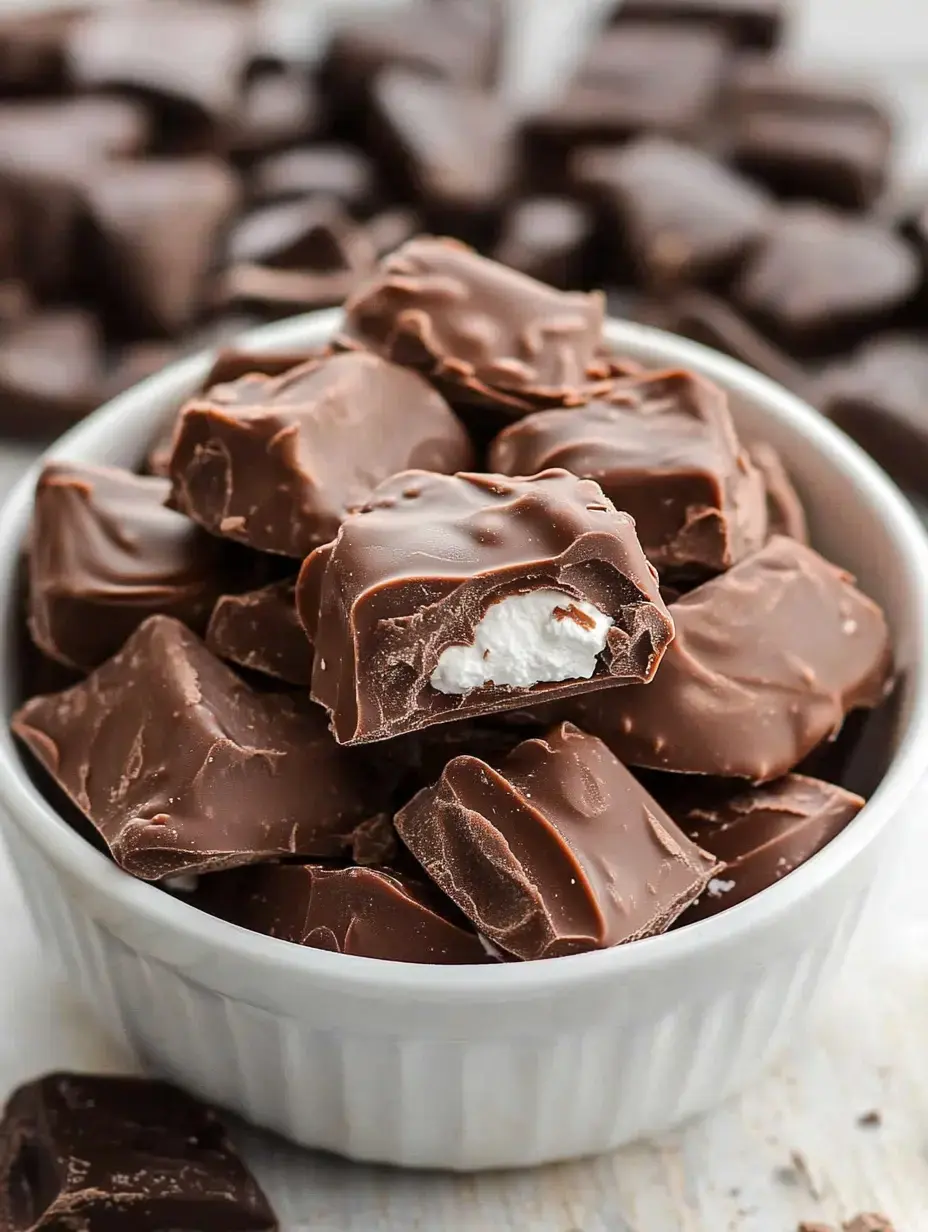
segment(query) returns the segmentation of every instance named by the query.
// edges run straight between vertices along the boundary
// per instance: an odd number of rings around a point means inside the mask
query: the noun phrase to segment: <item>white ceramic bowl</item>
[[[861,451],[795,398],[730,359],[657,331],[615,322],[608,333],[616,349],[654,365],[686,365],[705,373],[729,389],[743,433],[767,439],[781,451],[807,501],[816,544],[852,572],[889,613],[902,673],[902,716],[894,760],[873,800],[834,842],[788,878],[742,905],[686,929],[611,950],[539,962],[468,968],[416,966],[374,961],[290,945],[230,926],[124,874],[65,825],[34,787],[5,728],[0,733],[0,795],[9,845],[45,947],[59,956],[102,1015],[124,1028],[148,1065],[189,1088],[303,1144],[366,1160],[459,1169],[524,1165],[598,1152],[659,1131],[714,1104],[750,1080],[781,1049],[826,987],[852,936],[894,823],[901,822],[920,776],[928,737],[928,545],[905,500]],[[79,461],[133,465],[184,394],[204,378],[207,358],[181,363],[114,401],[63,438],[51,455]],[[3,639],[2,704],[9,714],[15,632],[14,578],[30,511],[34,474],[21,481],[0,519],[0,635]],[[258,331],[251,341],[270,350],[319,343],[337,319],[329,312]]]

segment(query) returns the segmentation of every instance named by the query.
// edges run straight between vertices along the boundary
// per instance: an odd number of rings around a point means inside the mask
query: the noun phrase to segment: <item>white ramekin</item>
[[[898,491],[859,449],[795,398],[732,360],[657,331],[615,322],[608,333],[617,350],[652,364],[698,368],[730,390],[742,432],[769,440],[785,458],[809,507],[816,545],[858,575],[864,589],[886,606],[895,636],[903,688],[901,731],[893,764],[871,802],[835,842],[782,882],[738,907],[686,929],[616,949],[541,962],[470,968],[414,966],[366,960],[290,945],[232,927],[124,874],[65,825],[32,784],[5,726],[0,734],[0,796],[9,846],[46,949],[58,955],[101,1014],[124,1028],[150,1067],[252,1120],[307,1145],[362,1159],[423,1167],[464,1169],[525,1165],[599,1152],[666,1128],[714,1104],[747,1082],[780,1050],[812,1007],[848,948],[893,825],[902,822],[921,774],[928,741],[928,546],[918,523]],[[206,372],[207,358],[178,364],[111,403],[63,438],[51,455],[80,461],[134,465],[159,427]],[[2,702],[8,715],[16,643],[15,581],[36,476],[20,482],[0,518],[0,611],[3,642]],[[328,312],[257,331],[249,343],[279,350],[323,341],[337,318]]]

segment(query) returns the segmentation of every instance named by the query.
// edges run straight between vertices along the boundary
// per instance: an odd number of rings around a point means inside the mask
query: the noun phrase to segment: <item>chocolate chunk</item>
[[[600,344],[604,309],[602,294],[559,291],[481,257],[460,242],[425,237],[412,240],[383,260],[377,272],[353,294],[345,307],[345,321],[336,341],[346,346],[361,345],[398,362],[412,364],[437,380],[455,402],[481,404],[507,420],[542,405],[583,401],[597,386],[590,376]]]
[[[701,897],[681,918],[680,925],[703,919],[754,896],[801,865],[834,838],[862,808],[865,801],[842,788],[816,779],[792,774],[765,785],[726,791],[715,784],[688,784],[678,799],[663,801],[673,819],[698,847],[711,852],[722,864]]]
[[[204,630],[213,605],[230,578],[224,547],[182,516],[164,506],[171,489],[167,480],[137,476],[117,469],[52,463],[43,468],[36,489],[30,552],[30,631],[44,653],[68,666],[90,670],[117,652],[130,634],[148,617],[157,613],[174,616],[198,632]]]
[[[662,287],[679,282],[720,282],[728,278],[763,236],[773,217],[772,205],[764,192],[699,150],[653,136],[621,149],[586,149],[578,151],[571,168],[574,180],[596,194],[613,216],[639,280],[650,286]]]
[[[763,478],[766,495],[768,519],[768,536],[787,536],[804,543],[809,543],[808,525],[803,505],[778,452],[766,442],[755,442],[747,447],[748,456]]]
[[[333,199],[347,208],[357,209],[367,205],[375,195],[374,168],[369,158],[359,150],[346,145],[326,144],[290,150],[265,158],[252,168],[249,184],[255,199],[268,202],[316,194]]]
[[[631,514],[645,554],[662,575],[668,571],[690,573],[721,572],[762,545],[768,528],[762,479],[739,446],[724,392],[712,383],[685,370],[648,373],[616,382],[608,396],[580,408],[539,412],[517,421],[496,438],[489,453],[489,468],[508,475],[530,475],[552,467],[562,467],[579,476],[595,480],[615,506]]]
[[[340,743],[374,742],[449,720],[509,710],[587,690],[652,678],[673,630],[629,515],[615,511],[596,484],[556,471],[516,480],[490,475],[444,476],[411,471],[383,482],[363,509],[343,522],[334,541],[316,550],[304,564],[297,589],[297,607],[316,649],[311,695],[331,712],[332,729]]]
[[[373,866],[392,867],[399,857],[402,849],[391,816],[383,812],[358,824],[352,835],[352,860],[355,865],[367,867]]]
[[[677,915],[703,891],[716,863],[690,841],[601,741],[565,722],[545,736],[520,743],[497,770],[473,756],[456,757],[445,768],[437,784],[418,793],[395,817],[400,836],[436,883],[492,942],[522,959],[549,958],[612,946],[666,931]]]
[[[231,128],[229,147],[233,156],[243,160],[249,160],[300,144],[313,138],[321,128],[321,108],[317,94],[305,71],[294,68],[258,72],[248,83],[238,115]]]
[[[6,328],[0,337],[0,428],[4,434],[34,439],[52,439],[96,408],[101,398],[105,360],[99,327],[91,314],[80,309],[62,309],[31,316]]]
[[[475,932],[449,901],[424,882],[390,870],[361,867],[336,869],[309,865],[267,866],[247,870],[241,876],[228,917],[232,922],[285,941],[344,954],[403,962],[442,964],[483,964],[491,959]]]
[[[219,238],[238,202],[238,188],[231,171],[219,163],[205,158],[108,164],[92,177],[85,190],[98,237],[88,260],[102,311],[114,332],[128,337],[171,336],[190,326],[205,302],[205,282]]]
[[[783,211],[761,248],[749,261],[735,290],[737,302],[792,353],[808,354],[846,347],[859,337],[891,319],[917,291],[920,275],[918,260],[909,246],[877,221],[846,216],[820,207],[796,207]]]
[[[171,466],[175,506],[211,531],[264,551],[299,557],[332,538],[349,510],[364,504],[380,480],[412,466],[451,472],[466,468],[473,454],[466,434],[440,395],[415,373],[364,353],[349,353],[311,361],[279,377],[260,381],[248,376],[187,403],[178,426]]]
[[[615,19],[620,23],[643,20],[684,25],[703,26],[723,31],[733,42],[742,47],[769,50],[778,45],[783,36],[790,9],[789,0],[623,0],[617,11]]]
[[[397,194],[414,200],[422,213],[428,229],[480,243],[493,235],[501,210],[513,190],[516,170],[513,117],[501,98],[478,88],[426,78],[416,72],[395,68],[379,74],[371,89],[372,121],[378,138],[372,147],[380,162],[382,172]]]
[[[186,872],[212,872],[282,856],[331,857],[348,846],[354,826],[377,810],[381,784],[365,764],[337,746],[326,730],[322,712],[296,696],[254,691],[208,651],[195,635],[174,619],[157,615],[144,622],[116,655],[69,691],[31,699],[13,717],[13,729],[79,809],[93,822],[120,867],[148,881]]]
[[[689,592],[670,607],[676,633],[651,686],[573,700],[565,713],[602,739],[628,764],[658,769],[769,781],[791,770],[822,741],[836,735],[848,710],[874,706],[886,696],[891,666],[888,631],[881,609],[854,587],[848,575],[796,540],[779,536],[726,573]]]
[[[594,230],[594,220],[590,210],[581,203],[566,197],[541,196],[525,198],[512,206],[505,218],[501,234],[493,253],[494,258],[500,263],[553,286],[564,289],[584,283],[588,276]]]
[[[213,1228],[225,1232],[276,1232],[278,1225],[265,1195],[238,1155],[214,1111],[178,1089],[160,1081],[121,1076],[54,1073],[22,1086],[10,1096],[0,1128],[0,1227],[33,1232],[116,1232],[130,1228],[135,1232],[204,1232]]]
[[[246,668],[275,677],[297,686],[310,686],[312,666],[312,648],[296,613],[293,581],[284,580],[254,591],[222,596],[214,608],[206,636],[207,645],[218,656]]]

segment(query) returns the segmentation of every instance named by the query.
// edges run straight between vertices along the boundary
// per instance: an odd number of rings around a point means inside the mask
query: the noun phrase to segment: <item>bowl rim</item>
[[[849,827],[786,878],[744,902],[690,926],[623,946],[535,962],[458,966],[414,964],[340,954],[284,942],[225,922],[125,872],[73,830],[45,799],[31,780],[7,723],[0,724],[0,803],[8,817],[55,866],[82,883],[98,899],[111,900],[124,913],[154,926],[161,953],[166,939],[217,948],[224,957],[267,966],[269,979],[279,974],[333,989],[433,1000],[514,1000],[604,979],[620,979],[647,969],[659,970],[740,940],[776,922],[797,903],[820,890],[869,847],[915,790],[924,773],[921,750],[928,745],[928,537],[908,501],[879,467],[857,445],[797,397],[737,361],[698,344],[646,326],[611,319],[605,334],[611,346],[648,349],[669,366],[694,368],[755,404],[804,438],[867,496],[894,540],[906,567],[908,591],[903,601],[914,642],[909,714],[896,752],[879,787]],[[137,417],[150,402],[165,399],[171,386],[184,377],[192,384],[208,367],[211,351],[175,363],[110,402],[61,437],[17,483],[0,513],[0,566],[12,581],[29,517],[36,475],[48,457],[65,458],[70,446],[105,426],[116,432],[124,419]],[[246,333],[234,345],[268,351],[315,344],[331,334],[339,318],[338,309],[296,317]],[[0,588],[1,647],[8,661],[15,614],[11,585]]]

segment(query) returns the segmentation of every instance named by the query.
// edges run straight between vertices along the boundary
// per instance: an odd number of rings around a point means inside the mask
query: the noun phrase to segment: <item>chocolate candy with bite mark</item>
[[[247,84],[239,112],[231,127],[228,145],[233,158],[247,161],[301,144],[317,136],[321,128],[321,105],[315,89],[305,71],[292,67],[280,67],[256,73]]]
[[[787,536],[803,543],[809,543],[808,526],[804,508],[779,454],[774,448],[765,442],[754,442],[747,447],[748,456],[763,478],[766,496],[768,519],[768,536]]]
[[[807,355],[844,349],[870,331],[892,320],[916,293],[920,278],[919,261],[909,245],[877,220],[848,216],[817,206],[798,206],[783,210],[761,246],[749,260],[734,290],[735,301],[793,355]]]
[[[453,240],[418,237],[384,259],[373,276],[356,291],[345,306],[345,320],[335,340],[342,345],[364,347],[400,363],[416,366],[438,382],[454,403],[476,404],[505,422],[543,405],[583,402],[602,385],[602,372],[595,370],[602,338],[604,303],[601,293],[561,292],[482,257],[468,247]]]
[[[362,509],[343,522],[334,541],[316,550],[303,565],[297,589],[297,609],[315,647],[312,696],[329,710],[336,739],[347,744],[381,740],[452,720],[516,709],[583,691],[652,678],[673,632],[652,568],[646,561],[629,515],[615,511],[596,484],[556,470],[526,479],[470,474],[448,476],[410,471],[383,482]]]
[[[865,804],[862,798],[830,783],[792,773],[767,785],[721,789],[717,783],[688,783],[676,799],[664,801],[666,809],[694,843],[713,854],[722,864],[703,894],[678,921],[681,926],[714,915],[761,892],[804,863],[842,831]]]
[[[262,1190],[237,1153],[214,1111],[179,1089],[159,1081],[124,1076],[53,1073],[22,1086],[11,1095],[0,1124],[0,1227],[35,1232],[125,1232],[277,1232],[278,1224]]]
[[[466,468],[472,457],[471,442],[446,403],[418,374],[366,353],[346,353],[311,361],[277,378],[242,377],[240,381],[218,387],[185,405],[176,433],[171,465],[174,505],[208,530],[266,552],[301,557],[332,538],[349,511],[363,505],[381,479],[412,466],[451,472]]]
[[[496,438],[489,453],[489,468],[508,475],[530,475],[556,466],[597,482],[616,507],[631,514],[646,557],[662,573],[695,575],[720,572],[763,545],[768,527],[762,479],[739,446],[725,393],[711,382],[688,371],[671,370],[647,373],[615,382],[608,396],[579,408],[538,412],[514,423]]]
[[[337,746],[327,731],[323,712],[297,695],[256,692],[214,656],[194,634],[174,619],[155,615],[139,627],[118,654],[66,692],[31,699],[13,716],[13,729],[82,812],[93,822],[117,863],[132,875],[151,881],[182,873],[210,872],[297,854],[313,859],[338,856],[350,845],[353,827],[380,808],[383,783],[367,763]]]
[[[513,205],[505,217],[501,234],[493,253],[494,260],[547,284],[564,289],[584,283],[587,277],[595,228],[592,212],[582,203],[566,197],[541,196],[525,198]]]
[[[44,653],[67,666],[89,671],[117,652],[132,632],[148,617],[157,613],[173,616],[196,631],[203,632],[215,601],[230,581],[231,564],[224,546],[178,513],[165,507],[171,485],[165,480],[111,468],[52,463],[45,466],[37,484],[29,554],[30,632]]]
[[[666,22],[677,28],[688,25],[706,27],[723,32],[735,44],[740,47],[768,51],[777,46],[783,36],[790,11],[789,0],[623,0],[616,13],[614,20],[618,23],[641,21]]]
[[[853,586],[851,577],[798,541],[779,536],[732,569],[683,596],[669,608],[677,633],[651,686],[573,700],[563,709],[573,720],[601,738],[627,764],[677,772],[771,781],[790,771],[822,741],[836,734],[849,710],[875,706],[886,696],[892,666],[887,622],[878,606]]]
[[[429,875],[492,943],[522,959],[541,959],[604,948],[660,933],[703,891],[717,863],[692,843],[602,742],[565,722],[542,737],[523,742],[495,769],[475,757],[461,756],[449,762],[436,784],[419,792],[395,817],[399,834]]]
[[[102,398],[105,379],[105,355],[99,326],[91,313],[81,309],[57,309],[31,315],[4,328],[0,337],[0,427],[5,435],[49,441],[97,408]]]
[[[312,647],[296,613],[294,580],[283,580],[253,591],[221,596],[216,603],[206,634],[206,643],[216,655],[240,666],[275,677],[295,686],[310,686],[312,670]]]
[[[293,149],[267,157],[254,165],[249,178],[249,187],[254,198],[262,202],[299,198],[314,194],[331,199],[352,210],[368,207],[375,194],[375,179],[373,165],[367,155],[351,146],[336,144],[324,144]]]

